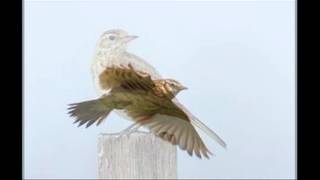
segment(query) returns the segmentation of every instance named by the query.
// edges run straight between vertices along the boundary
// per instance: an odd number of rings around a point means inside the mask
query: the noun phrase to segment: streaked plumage
[[[186,149],[191,156],[194,152],[199,157],[203,155],[207,157],[210,152],[203,143],[192,124],[196,126],[224,147],[227,147],[223,140],[214,132],[189,112],[174,96],[181,90],[172,88],[172,84],[180,83],[173,80],[168,80],[162,79],[159,73],[149,64],[137,56],[126,51],[127,42],[137,37],[128,35],[128,33],[122,30],[111,30],[105,32],[99,39],[92,66],[92,74],[97,91],[100,98],[95,100],[72,104],[70,113],[77,118],[77,122],[81,125],[87,123],[87,127],[96,122],[100,124],[105,117],[112,111],[134,122],[138,122],[163,139],[177,145],[182,149]],[[121,75],[117,71],[123,72],[128,72]],[[103,112],[103,108],[108,109]],[[121,76],[129,76],[124,78]],[[128,65],[130,67],[123,67]]]
[[[172,93],[172,90],[177,93],[181,90],[186,89],[180,83],[174,80],[167,79],[155,80],[156,81],[151,80],[150,76],[142,72],[135,71],[129,63],[128,67],[123,66],[107,68],[104,73],[101,74],[100,80],[103,86],[111,89],[110,93],[96,100],[72,104],[70,108],[70,114],[78,119],[75,121],[80,123],[79,125],[87,124],[87,128],[94,123],[100,124],[103,118],[105,118],[112,110],[117,109],[125,110],[129,116],[142,126],[146,127],[153,133],[163,139],[175,145],[178,145],[181,149],[186,150],[191,155],[194,153],[201,158],[201,154],[207,157],[210,152],[204,144],[194,128],[190,123],[190,120],[187,115],[177,106],[171,100],[176,94]]]

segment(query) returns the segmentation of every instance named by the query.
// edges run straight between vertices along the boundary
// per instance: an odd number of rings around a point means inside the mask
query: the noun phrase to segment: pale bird
[[[134,121],[133,125],[125,130],[129,130],[136,125],[145,127],[157,136],[185,150],[192,156],[193,152],[201,159],[201,154],[208,158],[210,152],[203,142],[193,126],[194,125],[218,142],[221,146],[226,147],[226,143],[214,132],[189,112],[183,105],[179,103],[175,97],[177,93],[186,88],[177,81],[170,79],[162,79],[158,72],[149,64],[137,56],[126,51],[128,42],[138,37],[129,35],[125,30],[109,30],[102,34],[98,42],[92,66],[92,72],[94,81],[99,97],[98,99],[84,102],[71,104],[69,113],[77,118],[76,122],[80,125],[87,123],[87,127],[96,122],[100,124],[107,115],[112,111],[129,120]]]

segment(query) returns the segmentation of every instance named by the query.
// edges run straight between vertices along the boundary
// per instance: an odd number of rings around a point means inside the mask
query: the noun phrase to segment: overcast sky
[[[207,145],[217,155],[209,160],[199,160],[178,149],[178,178],[295,178],[295,13],[295,5],[293,1],[268,2],[240,1],[218,2],[188,2],[184,3],[156,2],[149,3],[145,2],[128,3],[122,2],[26,2],[24,9],[24,120],[24,178],[98,178],[97,161],[97,138],[99,133],[114,132],[120,131],[131,123],[114,114],[110,115],[105,123],[99,127],[77,128],[66,113],[67,104],[97,97],[91,77],[90,67],[96,42],[101,33],[111,28],[121,28],[141,37],[130,43],[129,51],[143,58],[155,67],[165,77],[177,79],[190,89],[179,94],[178,98],[189,110],[220,135],[228,144],[227,151],[221,148],[204,134],[200,133]]]

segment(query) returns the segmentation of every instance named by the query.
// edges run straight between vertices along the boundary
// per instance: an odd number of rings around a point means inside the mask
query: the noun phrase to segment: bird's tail
[[[101,99],[97,99],[95,100],[91,100],[77,103],[69,104],[68,113],[69,113],[71,117],[75,117],[76,119],[75,123],[79,122],[79,123],[78,127],[86,123],[86,127],[88,127],[94,123],[97,122],[96,124],[97,126],[102,122],[104,118],[108,116],[108,114],[113,110],[109,108],[102,102],[102,100]]]

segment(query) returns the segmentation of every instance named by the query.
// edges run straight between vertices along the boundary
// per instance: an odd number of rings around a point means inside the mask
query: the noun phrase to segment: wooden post
[[[99,178],[102,179],[128,179],[126,178],[135,179],[177,179],[177,156],[176,147],[165,141],[149,133],[139,131],[130,134],[129,136],[126,135],[120,136],[113,134],[101,134],[98,141],[99,159]]]

